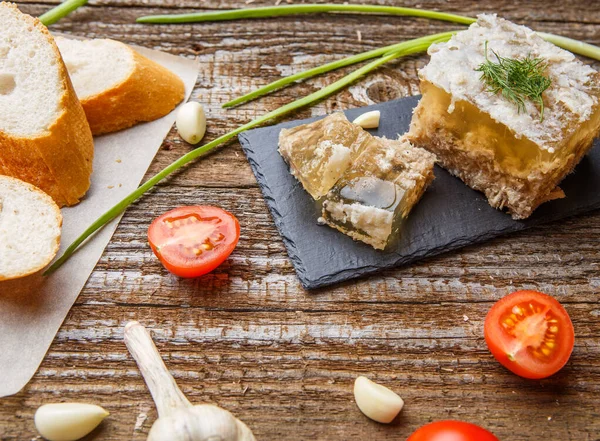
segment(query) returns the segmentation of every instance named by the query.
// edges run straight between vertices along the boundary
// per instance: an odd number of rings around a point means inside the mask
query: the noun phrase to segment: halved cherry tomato
[[[559,371],[567,362],[572,352],[574,344],[574,329],[568,313],[558,301],[548,295],[534,291],[518,291],[503,298],[493,305],[485,319],[484,334],[487,345],[494,357],[503,365],[517,375],[531,379],[545,378]]]
[[[465,422],[449,420],[439,421],[428,424],[418,429],[409,437],[407,441],[499,441],[498,438],[488,431],[476,425]]]
[[[235,216],[217,207],[207,206],[189,206],[174,209],[160,216],[153,221],[148,230],[148,239],[152,249],[166,269],[178,276],[187,278],[196,277],[209,273],[221,264],[231,253],[238,242],[240,233],[240,226]]]

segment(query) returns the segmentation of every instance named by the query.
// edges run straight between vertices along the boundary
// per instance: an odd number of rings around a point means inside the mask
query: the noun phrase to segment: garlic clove
[[[176,127],[180,136],[187,142],[191,144],[196,144],[202,140],[206,130],[206,116],[202,105],[198,102],[188,102],[181,107],[178,112],[176,118]]]
[[[364,113],[359,116],[355,119],[354,119],[353,123],[359,125],[363,128],[368,129],[372,128],[376,128],[379,126],[380,118],[380,111],[371,111]]]
[[[404,403],[401,397],[389,389],[370,380],[364,376],[360,376],[355,380],[354,389],[354,395],[357,405],[363,414],[375,421],[382,423],[390,423],[398,414],[402,410]]]
[[[97,427],[109,413],[101,407],[93,404],[77,403],[53,403],[43,405],[37,409],[34,419],[36,428],[43,437],[50,441],[75,441],[85,436]]]

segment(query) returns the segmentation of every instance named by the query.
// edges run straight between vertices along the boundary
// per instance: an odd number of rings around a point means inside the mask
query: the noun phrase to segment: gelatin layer
[[[306,190],[315,199],[319,199],[329,191],[363,149],[374,142],[374,138],[359,126],[351,123],[347,120],[343,113],[334,113],[324,119],[290,129],[283,129],[280,134],[279,141],[279,152],[290,166],[291,172],[302,184]]]

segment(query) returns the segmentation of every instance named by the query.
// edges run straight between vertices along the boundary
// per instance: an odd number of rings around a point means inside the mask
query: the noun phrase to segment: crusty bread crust
[[[13,181],[14,185],[26,186],[31,191],[37,194],[44,204],[53,211],[55,220],[58,226],[61,227],[63,219],[60,209],[53,199],[47,194],[35,186],[21,180],[12,177],[0,175],[0,181]],[[56,255],[59,249],[61,236],[59,232],[52,244],[51,252],[46,256],[45,260],[41,262],[37,265],[22,269],[23,270],[17,273],[5,274],[0,273],[0,281],[15,279],[24,277],[35,273],[46,267]],[[2,209],[2,201],[0,197],[0,213]]]
[[[136,123],[155,120],[169,113],[183,100],[185,93],[185,88],[182,80],[175,74],[161,65],[143,56],[128,46],[123,44],[127,49],[133,53],[134,67],[129,76],[117,85],[96,95],[81,99],[82,104],[93,134],[98,135],[121,130],[132,126]]]
[[[59,104],[63,111],[53,124],[46,131],[34,136],[18,137],[0,131],[0,174],[12,176],[32,184],[49,194],[59,206],[74,205],[83,197],[90,185],[93,157],[93,138],[82,107],[76,95],[56,44],[45,26],[36,19],[28,15],[19,13],[22,20],[37,28],[45,37],[55,53],[60,75],[65,91]],[[14,4],[1,2],[0,6],[18,9]]]

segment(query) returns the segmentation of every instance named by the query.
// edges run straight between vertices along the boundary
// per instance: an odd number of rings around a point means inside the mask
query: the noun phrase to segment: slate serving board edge
[[[307,280],[305,276],[306,270],[302,260],[299,256],[294,242],[287,237],[284,233],[283,225],[284,219],[278,207],[276,198],[274,197],[270,187],[267,182],[266,176],[262,173],[260,164],[255,161],[253,156],[254,152],[248,139],[246,136],[246,132],[242,132],[238,137],[244,151],[252,169],[271,214],[277,229],[283,241],[290,259],[294,267],[298,277],[304,287],[310,289],[313,287],[305,285],[304,281]]]

